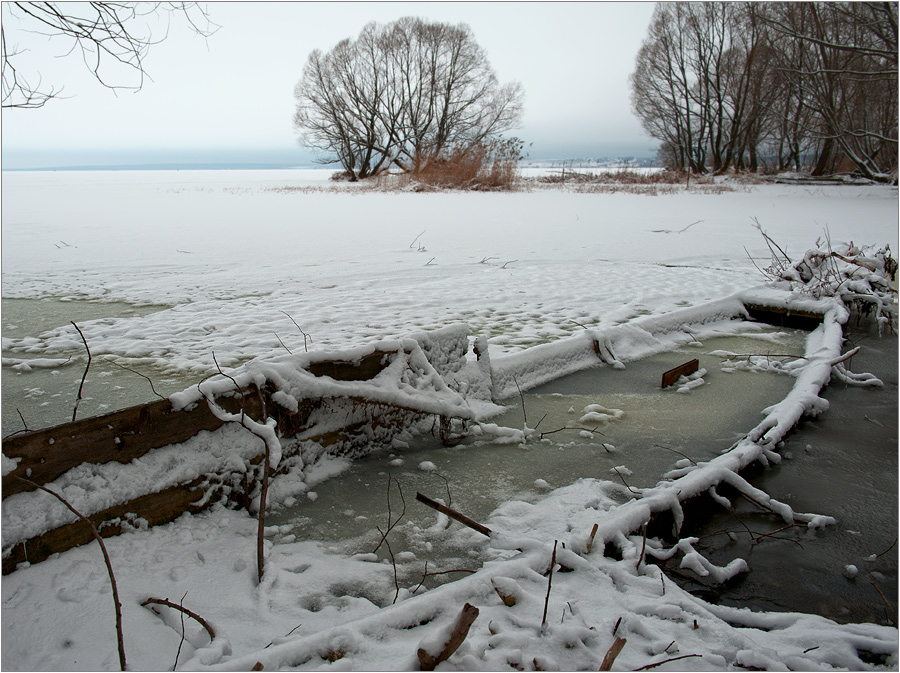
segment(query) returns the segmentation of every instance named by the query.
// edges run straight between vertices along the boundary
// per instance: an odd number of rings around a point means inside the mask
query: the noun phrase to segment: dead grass
[[[720,177],[709,175],[691,175],[689,184],[685,173],[671,170],[643,171],[627,168],[605,171],[566,169],[536,178],[523,178],[519,169],[518,145],[513,150],[481,144],[448,151],[444,156],[432,160],[417,172],[384,172],[375,177],[353,183],[339,182],[322,185],[284,186],[265,188],[266,192],[287,193],[323,193],[360,194],[370,192],[435,192],[448,190],[501,191],[529,191],[533,189],[559,189],[588,194],[612,194],[621,193],[654,196],[687,192],[699,194],[719,194],[738,191],[748,191],[766,180],[758,174],[739,173]]]
[[[521,156],[522,142],[515,138],[509,138],[456,146],[430,158],[421,158],[417,169],[407,173],[378,177],[377,181],[381,188],[418,191],[452,190],[507,191],[516,189],[520,183],[519,162]]]

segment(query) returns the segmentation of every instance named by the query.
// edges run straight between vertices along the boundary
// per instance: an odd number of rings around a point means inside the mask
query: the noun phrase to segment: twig
[[[766,241],[768,246],[771,251],[773,244],[787,261],[789,265],[792,263],[790,258],[782,248],[770,237],[764,232],[761,226],[756,217],[751,217],[755,224],[755,226],[759,231]]]
[[[595,428],[589,428],[581,426],[566,426],[550,431],[545,431],[540,434],[540,438],[543,439],[544,435],[554,434],[561,431],[568,430],[576,430],[589,432],[593,435],[594,434],[598,434],[604,437],[604,433]]]
[[[877,557],[880,557],[886,554],[897,544],[898,540],[896,537],[895,539],[889,547],[882,552],[878,554],[874,555]]]
[[[640,565],[644,557],[645,552],[646,548],[647,534],[648,525],[645,523],[643,527],[642,544],[641,552],[638,559],[636,563],[636,572],[640,570]]]
[[[439,472],[436,471],[433,473],[444,481],[448,497],[447,501],[447,505],[450,506],[452,505],[452,498],[450,489],[449,484],[449,480],[443,475]]]
[[[641,667],[633,670],[638,671],[648,670],[662,665],[671,662],[687,658],[698,657],[703,657],[699,654],[689,654],[673,658],[668,659]]]
[[[766,537],[773,536],[782,531],[795,527],[801,527],[805,528],[806,526],[803,524],[792,523],[776,530],[771,531],[766,533],[760,534],[753,538],[753,541],[756,542]],[[788,538],[777,538],[780,539],[790,539]]]
[[[184,621],[184,614],[183,610],[180,611],[181,627],[181,639],[177,650],[176,655],[175,661],[173,665],[173,671],[177,670],[177,665],[185,638],[186,637]],[[181,600],[179,605],[183,608],[183,601],[186,596],[188,592],[186,591]]]
[[[556,563],[556,555],[558,540],[555,540],[549,570],[547,592],[546,591],[541,627],[543,629],[546,623],[547,612],[552,583],[553,570]]]
[[[425,567],[423,571],[423,577],[419,584],[413,589],[411,593],[415,593],[423,586],[424,582],[427,577],[460,572],[474,574],[476,570],[461,568],[445,570],[443,571],[427,572],[427,566],[428,562],[426,559],[425,563]]]
[[[665,450],[671,451],[680,455],[689,460],[692,464],[696,466],[697,464],[695,461],[685,454],[679,451],[663,445],[659,444],[655,444],[656,448],[661,448]]]
[[[17,407],[16,411],[20,418],[23,424],[25,433],[30,431],[24,418],[22,414],[18,408]]]
[[[79,404],[82,399],[82,391],[91,362],[92,358],[87,342],[81,330],[74,321],[70,321],[78,332],[81,337],[88,355],[88,359],[79,388],[73,411],[72,421],[76,421],[77,412]]]
[[[244,404],[244,395],[236,379],[224,372],[218,362],[214,351],[212,351],[212,356],[219,374],[229,379],[234,383],[236,391],[241,393],[241,423],[243,426],[245,417]],[[199,389],[199,383],[198,385],[198,391]]]
[[[152,391],[155,395],[161,399],[167,399],[160,394],[156,391],[152,381],[149,377],[135,370],[121,364],[109,358],[104,358],[104,361],[131,372],[136,374],[146,379],[149,383]]]
[[[265,562],[264,555],[264,541],[265,515],[267,504],[268,481],[270,465],[270,451],[269,442],[263,438],[265,446],[265,453],[261,467],[261,481],[260,502],[258,516],[257,553],[258,582],[262,583]],[[261,406],[262,416],[263,420],[267,418],[265,402],[261,388],[257,387]]]
[[[622,474],[619,472],[617,468],[613,468],[613,472],[621,479],[624,485],[628,488],[630,492],[640,495],[641,492],[632,488],[625,480]]]
[[[767,353],[763,354],[759,353],[752,353],[748,354],[730,354],[727,356],[720,356],[726,359],[743,358],[748,358],[748,362],[750,357],[764,357],[768,358],[773,357],[781,357],[807,360],[807,357],[793,354],[775,354]]]
[[[882,591],[874,581],[872,581],[871,584],[881,596],[885,604],[892,615],[896,625],[898,622],[898,617],[896,612]]]
[[[126,661],[122,623],[121,604],[119,600],[117,585],[109,556],[101,535],[93,522],[75,509],[65,498],[53,491],[28,479],[16,475],[16,478],[36,488],[44,491],[56,498],[75,515],[90,526],[92,534],[100,546],[110,580],[115,609],[117,639],[120,667],[122,671],[126,671]]]
[[[746,247],[743,247],[748,257],[753,264],[761,274],[769,278],[771,275],[758,266],[755,261],[750,254]]]
[[[281,637],[287,637],[289,636],[295,631],[302,626],[302,623],[296,626],[289,631],[286,635]],[[266,645],[264,649],[266,649],[272,645],[274,644],[274,640],[272,641]]]
[[[309,342],[312,342],[311,336],[304,332],[304,331],[299,325],[289,314],[284,311],[280,311],[290,319],[301,333],[304,337],[304,343],[305,351],[308,352],[307,339],[309,339]]]
[[[520,388],[515,376],[513,376],[513,379],[520,397],[523,413],[523,422],[527,428],[527,416],[526,412],[524,396]]]
[[[518,261],[520,260],[516,259],[514,260],[510,260],[504,263],[501,267],[501,269],[506,269],[508,264],[510,264]]]
[[[387,491],[388,525],[386,531],[382,533],[382,537],[378,544],[375,548],[372,553],[376,553],[382,544],[386,542],[386,537],[391,531],[403,518],[405,514],[406,506],[405,499],[402,492],[399,481],[395,480],[389,474],[388,478]],[[400,496],[403,508],[400,514],[396,520],[392,522],[392,511],[390,491],[392,481],[397,481],[398,492]],[[381,532],[380,528],[376,528]]]
[[[399,596],[400,587],[399,584],[398,572],[395,558],[390,543],[387,539],[387,535],[380,527],[376,526],[376,528],[382,535],[382,541],[386,546],[391,560],[393,571],[395,587],[395,595],[391,605],[395,604]]]
[[[215,632],[210,624],[204,619],[197,614],[190,610],[172,602],[166,599],[152,598],[151,596],[140,604],[145,607],[151,604],[157,604],[172,608],[185,614],[195,620],[204,628],[210,637],[211,641],[215,638]]]
[[[612,635],[615,636],[621,623],[623,618],[620,616],[617,620],[613,630]]]
[[[427,230],[423,230],[420,234],[413,239],[409,246],[411,249],[415,245],[417,241]]]
[[[292,354],[292,352],[284,343],[280,338],[277,333],[278,332],[273,332],[276,337],[283,348],[284,346],[285,350],[287,350],[289,354]]]

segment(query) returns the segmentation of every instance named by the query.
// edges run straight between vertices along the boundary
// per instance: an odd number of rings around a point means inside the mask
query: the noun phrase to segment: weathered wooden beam
[[[308,370],[316,376],[328,376],[336,380],[347,381],[361,381],[370,380],[383,371],[396,353],[392,351],[376,351],[355,361],[331,360],[325,360],[309,363]]]
[[[807,330],[812,330],[819,326],[824,318],[823,314],[819,312],[768,306],[760,304],[746,303],[745,307],[750,317],[754,320],[777,326],[792,327]]]
[[[199,487],[211,476],[215,477],[228,484],[230,472],[216,475],[204,475],[188,483],[175,485],[155,493],[142,496],[93,514],[88,517],[100,531],[103,537],[118,535],[122,530],[121,520],[138,518],[146,520],[149,526],[169,523],[185,512],[196,513],[202,511],[221,498],[214,493],[205,500],[203,506],[197,504],[206,492]],[[78,521],[47,532],[14,546],[9,556],[3,559],[2,572],[8,574],[16,569],[18,564],[24,562],[37,563],[44,560],[54,553],[62,553],[74,547],[90,543],[94,540],[89,526],[84,521]],[[378,424],[386,417],[407,411],[388,405],[388,411],[380,416],[349,423],[343,428],[309,436],[304,439],[326,446],[341,442],[352,442],[355,437],[367,437],[366,428]],[[323,400],[303,400],[299,413],[292,413],[279,407],[279,414],[283,414],[285,419],[299,415],[307,422],[310,418],[308,403],[313,402],[320,404]],[[252,465],[259,465],[265,459],[265,451],[247,460]],[[270,471],[270,475],[283,473],[288,467]],[[208,409],[205,403],[201,407]]]
[[[682,376],[687,376],[699,370],[699,359],[693,359],[688,362],[671,369],[663,373],[661,381],[661,388],[665,388],[673,384]]]
[[[101,464],[114,461],[126,464],[154,449],[185,441],[203,430],[212,431],[223,425],[203,401],[191,410],[173,410],[169,400],[159,400],[98,416],[12,437],[3,441],[3,452],[8,458],[20,459],[15,470],[2,478],[2,498],[34,488],[16,477],[23,477],[41,485],[51,482],[69,470],[83,463]],[[325,360],[311,363],[308,370],[316,376],[325,376],[344,381],[369,380],[382,371],[395,353],[387,351],[375,351],[355,361]],[[272,390],[263,390],[268,414],[276,418],[282,436],[292,436],[305,428],[311,412],[318,404],[318,400],[303,400],[297,413],[285,410],[271,400]],[[256,386],[252,385],[236,394],[218,396],[215,401],[229,412],[236,413],[242,410],[255,420],[261,420],[262,408]]]
[[[204,401],[189,411],[172,409],[170,401],[166,399],[13,437],[3,441],[3,453],[11,459],[20,458],[15,470],[2,477],[2,498],[35,488],[15,477],[24,477],[40,485],[51,482],[69,470],[83,463],[101,464],[115,461],[126,464],[154,449],[185,441],[203,430],[215,430],[224,424],[212,413]],[[259,397],[254,386],[245,392],[243,406],[245,413],[258,420],[262,414]],[[227,410],[236,413],[242,408],[240,398],[221,396],[215,401]]]
[[[185,512],[196,513],[211,505],[216,499],[208,498],[202,506],[198,504],[206,493],[200,486],[206,477],[199,477],[188,484],[176,486],[126,502],[88,516],[104,538],[116,536],[122,533],[124,528],[121,522],[138,518],[146,520],[150,526],[172,522]],[[80,520],[47,532],[14,546],[9,555],[2,559],[2,575],[10,574],[21,562],[37,563],[54,554],[94,541],[90,525]],[[45,494],[48,499],[52,496]]]

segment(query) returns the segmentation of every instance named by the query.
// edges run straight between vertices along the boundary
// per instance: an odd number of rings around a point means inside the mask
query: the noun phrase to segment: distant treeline
[[[668,167],[700,173],[739,170],[808,170],[815,175],[852,170],[872,179],[885,180],[896,176],[898,155],[898,3],[891,2],[758,3],[754,2],[658,3],[631,77],[633,109],[647,132],[661,142],[661,158]]]

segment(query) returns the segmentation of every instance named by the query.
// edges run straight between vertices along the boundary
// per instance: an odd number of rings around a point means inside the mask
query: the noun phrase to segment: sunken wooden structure
[[[12,437],[3,441],[3,454],[10,459],[20,459],[15,469],[2,477],[2,499],[51,482],[80,464],[129,463],[155,449],[183,442],[203,431],[215,431],[227,423],[213,414],[205,401],[183,410],[173,408],[168,398],[102,415]],[[139,519],[150,526],[169,523],[185,512],[196,513],[219,501],[224,494],[224,479],[218,487],[210,485],[209,475],[202,475],[194,480],[144,495],[88,516],[104,537],[117,536]],[[276,388],[269,384],[261,390],[254,385],[215,398],[215,403],[230,413],[243,413],[260,423],[265,415],[276,419],[280,437],[292,437],[309,427],[312,413],[332,403],[328,398],[301,400],[296,411],[289,411],[272,400]],[[3,558],[2,573],[8,575],[22,562],[37,563],[53,554],[93,541],[90,525],[79,520],[18,544]],[[369,381],[385,369],[397,352],[377,350],[355,361],[325,360],[311,362],[307,368],[316,377],[326,376],[338,381]],[[395,423],[397,415],[410,415],[419,410],[376,403],[381,412],[306,439],[327,447],[352,440],[360,434],[362,425]],[[261,446],[259,455],[249,459],[251,464],[260,464],[266,454]],[[248,493],[239,493],[231,495],[239,503]]]
[[[214,431],[225,425],[204,401],[188,409],[174,409],[168,398],[95,417],[11,437],[2,441],[4,456],[19,460],[15,469],[2,477],[2,499],[35,489],[34,484],[48,484],[78,465],[117,462],[126,464],[154,450],[181,443],[204,431]],[[363,400],[349,395],[338,399],[323,397],[300,400],[296,411],[287,410],[272,399],[277,390],[270,382],[261,389],[254,385],[215,398],[215,403],[230,414],[242,413],[259,422],[266,416],[276,419],[278,435],[286,439],[302,434],[304,439],[341,453],[353,453],[353,446],[371,445],[371,429],[376,426],[388,431],[436,413],[427,404],[417,408]],[[115,536],[133,527],[136,521],[149,526],[169,523],[185,513],[197,513],[226,498],[246,507],[253,484],[244,484],[244,490],[229,488],[228,475],[206,475],[140,496],[98,512],[85,514],[105,538]],[[88,523],[78,520],[15,544],[2,560],[2,574],[10,574],[23,562],[33,563],[94,540]],[[311,359],[306,368],[312,375],[340,381],[369,381],[387,368],[399,351],[375,350],[355,360],[328,359],[327,355]],[[742,317],[777,325],[790,324],[812,330],[822,319],[822,315],[747,304]],[[369,404],[375,409],[361,420],[351,418],[341,427],[316,434],[315,414],[342,402],[357,405]],[[591,345],[598,362],[613,364],[617,362],[608,345],[594,338]],[[469,341],[456,337],[454,358],[464,362]],[[441,435],[447,444],[455,443],[442,435],[450,420],[440,417]],[[265,456],[262,445],[259,453],[248,461],[259,466]],[[484,355],[477,341],[473,352],[480,361]],[[422,338],[439,340],[438,331]],[[284,458],[293,456],[286,447]],[[488,365],[488,378],[495,376]]]

